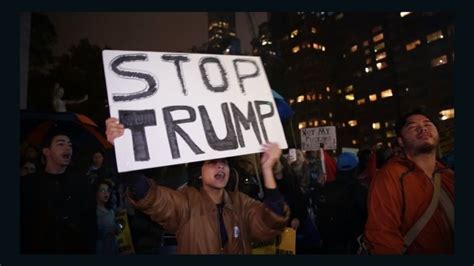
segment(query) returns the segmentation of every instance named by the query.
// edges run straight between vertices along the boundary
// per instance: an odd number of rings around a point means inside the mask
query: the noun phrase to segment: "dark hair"
[[[43,139],[41,146],[43,148],[47,148],[51,146],[52,142],[52,141],[55,137],[60,135],[64,135],[70,138],[72,142],[71,135],[71,133],[63,127],[59,126],[60,125],[55,124],[48,132]]]
[[[409,117],[413,116],[414,115],[422,115],[428,118],[435,126],[438,130],[438,124],[436,119],[433,118],[436,116],[433,116],[432,112],[427,109],[426,107],[422,106],[420,106],[410,111],[402,116],[397,122],[395,126],[395,129],[397,136],[401,136],[401,131],[405,125]]]
[[[202,187],[202,181],[199,177],[201,176],[201,170],[204,163],[208,161],[212,161],[212,159],[210,160],[201,161],[189,163],[186,168],[187,172],[188,180],[188,186],[193,187],[199,189]],[[226,186],[226,189],[230,190],[234,190],[238,177],[235,175],[239,175],[236,172],[235,168],[232,167],[232,165],[231,161],[227,158],[223,158],[221,159],[214,159],[217,160],[225,160],[228,162],[229,168],[229,178],[228,182]]]
[[[110,191],[110,195],[108,200],[105,204],[105,206],[107,209],[111,209],[112,203],[111,201],[112,197],[112,191],[114,187],[114,185],[112,181],[108,179],[98,179],[94,184],[94,196],[96,195],[100,187],[100,185],[104,184],[108,186]]]

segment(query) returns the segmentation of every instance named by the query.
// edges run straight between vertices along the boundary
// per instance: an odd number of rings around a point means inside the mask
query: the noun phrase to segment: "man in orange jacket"
[[[455,219],[450,219],[445,210],[439,202],[433,214],[409,246],[405,246],[404,237],[407,233],[423,214],[430,204],[434,193],[433,176],[438,172],[441,176],[441,188],[454,206],[454,172],[437,161],[436,153],[439,142],[439,136],[435,121],[423,110],[419,109],[411,112],[406,115],[398,122],[396,127],[399,145],[403,148],[404,156],[392,158],[384,167],[379,170],[371,185],[368,201],[368,219],[365,229],[365,238],[368,250],[372,254],[452,254],[454,250],[454,226],[449,222]]]

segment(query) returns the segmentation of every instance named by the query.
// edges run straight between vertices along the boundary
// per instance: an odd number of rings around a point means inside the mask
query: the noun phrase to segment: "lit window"
[[[441,118],[441,120],[445,120],[454,118],[455,114],[454,111],[454,107],[453,109],[449,109],[443,110],[440,112]]]
[[[337,92],[339,93],[337,94],[342,94],[342,90],[340,89],[339,88]]]
[[[363,99],[358,99],[357,102],[358,106],[359,105],[365,104],[365,98],[361,98]]]
[[[391,96],[393,96],[392,91],[391,89],[388,89],[381,92],[381,98],[393,97]]]
[[[312,100],[315,101],[316,99],[316,95],[314,92],[312,95]]]
[[[386,58],[387,54],[386,56],[386,52],[383,52],[376,54],[375,58],[377,62],[378,61]]]
[[[371,58],[367,58],[366,61],[366,65],[370,65],[372,61]]]
[[[435,41],[439,39],[442,39],[444,37],[441,30],[439,31],[437,31],[428,35],[427,36],[427,43],[429,43]]]
[[[318,120],[314,120],[313,123],[314,121],[314,126],[318,126],[319,123]]]
[[[320,49],[320,45],[316,43],[313,43],[313,49]]]
[[[350,127],[354,127],[357,126],[357,120],[351,120],[349,121],[348,122],[348,123]]]
[[[375,131],[376,130],[380,129],[380,123],[378,122],[374,123],[372,123],[372,127]]]
[[[322,100],[322,96],[323,98],[322,94],[319,94],[318,98],[320,99],[318,100]]]
[[[384,39],[384,37],[383,33],[381,33],[379,34],[374,36],[373,38],[373,42],[377,42],[383,39]]]
[[[300,48],[299,46],[296,46],[292,48],[292,52],[295,53],[299,52]]]
[[[354,99],[354,94],[349,94],[345,96],[345,99],[349,101],[353,101],[355,98]]]
[[[413,12],[400,12],[400,17],[404,17],[410,14],[411,13]]]
[[[367,40],[363,42],[363,46],[366,47],[369,45],[369,41]]]
[[[421,44],[420,40],[416,40],[408,44],[406,44],[406,50],[409,51],[415,49],[418,45],[422,45]]]
[[[376,33],[382,30],[382,26],[380,25],[377,26],[372,29],[372,33]]]
[[[327,95],[327,99],[330,100],[331,98],[331,96],[329,95]]]
[[[289,102],[291,106],[294,102],[294,99],[289,99]]]
[[[387,67],[389,65],[384,61],[382,62],[378,62],[376,65],[377,69],[380,70]]]
[[[330,87],[328,85],[326,88],[327,93],[328,92],[330,92]]]
[[[372,102],[377,100],[377,95],[376,94],[373,94],[369,95],[369,100],[372,101]]]
[[[333,116],[333,115],[330,111],[329,116],[331,119]]]
[[[381,50],[385,48],[385,46],[384,42],[383,42],[376,44],[374,47],[374,52],[379,52],[377,51]]]
[[[352,142],[353,145],[357,145],[357,140],[353,139]]]
[[[313,126],[313,122],[311,121],[309,121],[308,124],[310,127]]]
[[[356,52],[357,50],[357,45],[354,45],[350,48],[351,52]]]
[[[291,32],[290,37],[291,38],[293,38],[297,36],[298,32],[298,30],[295,30]]]
[[[297,97],[297,102],[299,103],[304,101],[305,96],[303,95],[301,95]]]
[[[312,95],[311,94],[307,94],[306,96],[306,100],[311,101],[311,97]]]
[[[373,70],[371,66],[367,67],[365,67],[365,72],[368,73],[373,71],[371,70]]]
[[[349,92],[353,91],[353,85],[352,84],[350,85],[345,88],[345,92]]]
[[[317,31],[315,27],[311,27],[311,32],[315,34],[316,32],[317,34]]]
[[[344,122],[342,123],[342,127],[345,127],[346,126]]]
[[[434,67],[435,67],[446,64],[447,62],[447,56],[445,55],[438,57],[432,60],[431,62],[431,66]]]
[[[388,138],[392,138],[396,136],[396,134],[394,130],[390,130],[386,132],[386,137]]]
[[[321,124],[324,125],[328,124],[327,123],[327,121],[325,120],[321,120]]]
[[[306,127],[306,122],[301,122],[298,124],[298,128],[301,129]]]
[[[343,18],[344,14],[342,13],[338,13],[340,14],[336,15],[335,20],[339,20],[339,19]]]

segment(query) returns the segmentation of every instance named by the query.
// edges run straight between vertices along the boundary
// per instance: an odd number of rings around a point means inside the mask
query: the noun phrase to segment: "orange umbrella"
[[[104,134],[99,129],[96,123],[88,117],[84,115],[71,112],[57,113],[59,112],[41,112],[21,111],[20,116],[21,141],[39,146],[51,128],[57,126],[65,129],[70,135],[74,144],[86,148],[100,148],[109,149],[113,147],[107,140]]]

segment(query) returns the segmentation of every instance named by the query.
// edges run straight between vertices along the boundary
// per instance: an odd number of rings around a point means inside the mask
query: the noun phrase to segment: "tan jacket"
[[[223,217],[228,237],[228,241],[225,247],[221,247],[219,224],[216,204],[211,199],[202,189],[200,191],[191,187],[187,187],[180,191],[177,191],[151,183],[150,190],[144,199],[131,203],[137,208],[150,216],[152,220],[162,225],[166,230],[176,233],[177,241],[177,252],[183,254],[217,254],[221,253],[236,254],[251,254],[251,241],[268,241],[273,239],[285,228],[289,215],[289,209],[287,205],[284,206],[284,216],[280,216],[274,213],[263,204],[240,192],[224,192],[224,202]]]

